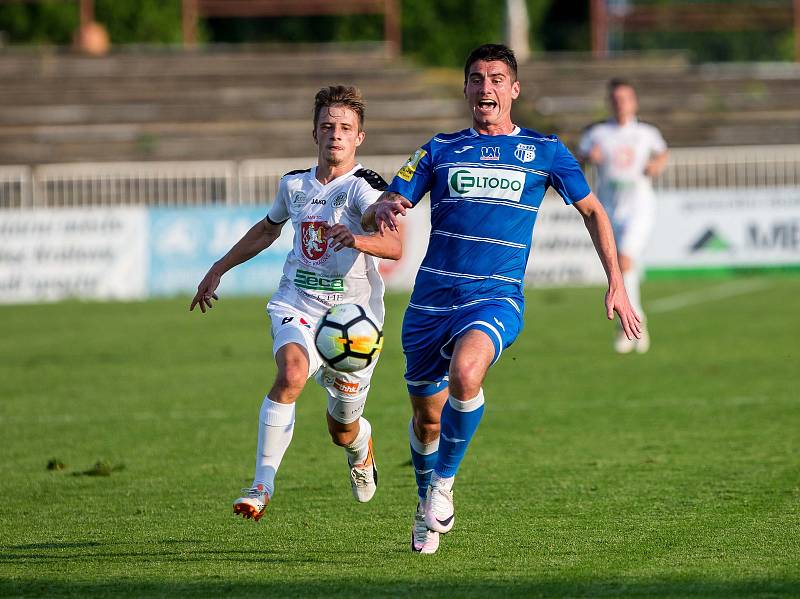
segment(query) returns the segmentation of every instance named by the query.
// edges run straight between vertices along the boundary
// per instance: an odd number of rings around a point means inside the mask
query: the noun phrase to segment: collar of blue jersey
[[[510,133],[506,135],[510,136],[514,136],[519,135],[520,131],[521,131],[520,127],[515,125],[514,130]],[[483,134],[478,133],[474,128],[470,128],[470,131],[473,135],[478,136]]]

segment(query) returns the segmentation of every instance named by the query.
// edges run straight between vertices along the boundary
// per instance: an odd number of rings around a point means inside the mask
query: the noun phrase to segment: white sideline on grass
[[[647,307],[647,313],[662,313],[680,309],[692,305],[709,302],[763,290],[773,285],[770,281],[763,279],[747,279],[728,282],[694,291],[681,293],[651,301]]]

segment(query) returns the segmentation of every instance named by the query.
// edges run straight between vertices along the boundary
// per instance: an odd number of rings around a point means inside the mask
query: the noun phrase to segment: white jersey
[[[386,187],[385,181],[377,174],[357,164],[351,171],[323,185],[316,178],[316,167],[302,171],[292,171],[281,178],[277,195],[266,218],[271,224],[282,224],[290,219],[294,230],[293,250],[288,253],[279,287],[270,300],[268,308],[287,307],[318,317],[334,304],[355,303],[368,308],[382,324],[384,316],[383,297],[384,285],[378,270],[378,259],[351,248],[344,248],[336,253],[324,235],[325,227],[340,223],[344,225],[355,235],[366,235],[361,225],[361,217],[367,207],[376,201]]]
[[[599,146],[603,157],[602,163],[598,165],[598,174],[597,195],[611,215],[617,208],[625,211],[626,206],[619,205],[640,202],[652,202],[654,197],[650,178],[645,174],[646,165],[653,156],[663,153],[668,148],[658,128],[635,119],[621,126],[613,119],[590,126],[584,133],[578,147],[578,153],[582,156],[588,156],[593,146]]]

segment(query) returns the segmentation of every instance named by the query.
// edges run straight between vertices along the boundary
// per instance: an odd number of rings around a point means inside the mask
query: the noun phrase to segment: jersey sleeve
[[[266,217],[267,221],[274,225],[284,224],[290,217],[288,209],[288,192],[285,177],[280,180],[277,194],[273,203],[270,208]]]
[[[579,163],[562,142],[558,140],[548,180],[548,184],[554,188],[561,196],[566,204],[572,204],[586,197],[591,191]]]
[[[655,127],[651,127],[651,135],[652,139],[651,144],[651,152],[654,154],[661,154],[667,150],[667,145],[660,131]]]
[[[416,205],[425,194],[430,190],[433,180],[433,173],[430,141],[414,152],[396,174],[388,188],[390,192],[398,193]]]
[[[353,204],[357,212],[361,215],[365,212],[370,205],[376,202],[381,195],[383,191],[376,189],[366,182],[360,181],[356,188],[353,200]]]

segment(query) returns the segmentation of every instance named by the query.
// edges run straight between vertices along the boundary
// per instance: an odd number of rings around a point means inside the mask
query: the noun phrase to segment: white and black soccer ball
[[[315,346],[325,362],[330,368],[343,372],[352,372],[364,369],[378,359],[383,343],[383,333],[373,318],[363,307],[356,304],[342,304],[330,308],[319,321],[315,336]]]

